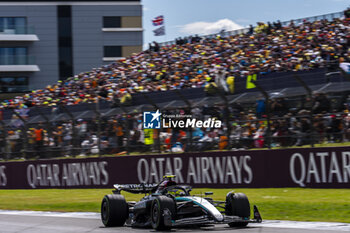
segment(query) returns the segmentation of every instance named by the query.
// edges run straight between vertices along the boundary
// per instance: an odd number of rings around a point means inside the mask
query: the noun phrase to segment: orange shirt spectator
[[[42,141],[43,139],[43,131],[45,131],[41,128],[42,129],[36,129],[35,132],[35,140],[38,141]]]

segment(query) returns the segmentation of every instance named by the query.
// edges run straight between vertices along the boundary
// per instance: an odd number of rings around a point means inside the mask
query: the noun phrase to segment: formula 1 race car
[[[177,185],[173,178],[176,176],[164,176],[164,179],[158,184],[142,184],[114,185],[115,189],[112,194],[105,196],[102,201],[101,210],[101,216],[103,224],[107,227],[128,225],[133,227],[152,228],[158,230],[168,230],[174,227],[197,226],[207,226],[215,224],[227,224],[231,227],[243,227],[248,225],[248,223],[260,223],[262,219],[256,206],[254,206],[254,219],[250,219],[250,205],[247,196],[242,193],[229,192],[226,197],[226,201],[215,201],[207,196],[214,193],[208,191],[203,195],[190,195],[191,187],[187,185]],[[121,191],[137,194],[146,194],[139,202],[127,202],[121,194]]]

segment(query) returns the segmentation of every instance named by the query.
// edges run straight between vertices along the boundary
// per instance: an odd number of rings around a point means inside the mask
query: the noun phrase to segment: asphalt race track
[[[128,227],[105,228],[101,222],[97,213],[57,213],[43,212],[21,211],[0,211],[0,233],[6,233],[11,232],[36,233],[65,232],[63,233],[72,232],[76,233],[85,232],[100,233],[121,232],[156,232],[152,229],[136,229]],[[211,232],[215,233],[232,232],[238,233],[243,232],[266,233],[314,233],[319,232],[342,233],[350,230],[350,224],[334,223],[314,223],[302,222],[280,221],[266,221],[261,224],[251,224],[246,228],[229,228],[226,224],[222,225],[218,225],[208,228],[175,229],[170,232]]]

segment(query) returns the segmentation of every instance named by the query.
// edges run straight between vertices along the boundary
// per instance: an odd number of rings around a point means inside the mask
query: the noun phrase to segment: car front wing
[[[167,211],[164,214],[165,225],[176,227],[195,225],[219,224],[238,223],[261,223],[262,219],[257,207],[254,204],[254,218],[252,219],[247,219],[237,216],[233,216],[223,215],[224,217],[223,221],[218,221],[214,219],[210,216],[206,215],[198,217],[194,217],[186,218],[175,220],[171,220],[170,215],[169,216]]]

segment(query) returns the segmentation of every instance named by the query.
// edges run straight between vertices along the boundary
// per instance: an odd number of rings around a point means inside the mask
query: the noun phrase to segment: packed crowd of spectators
[[[88,72],[81,73],[40,90],[36,90],[22,96],[18,96],[13,99],[4,101],[0,108],[25,108],[35,106],[55,106],[59,104],[71,105],[96,102],[98,98],[103,98],[109,101],[115,101],[134,93],[140,92],[163,91],[176,89],[204,87],[211,82],[219,82],[225,87],[228,82],[234,82],[233,77],[237,79],[252,74],[264,75],[273,72],[282,72],[314,69],[320,67],[324,67],[342,61],[350,61],[349,47],[350,43],[350,22],[349,18],[331,20],[324,20],[312,22],[305,21],[297,26],[293,21],[286,27],[278,23],[269,24],[259,23],[255,28],[251,27],[248,33],[224,37],[220,36],[213,38],[201,38],[197,36],[189,38],[177,39],[176,44],[161,47],[156,43],[150,46],[150,49]],[[231,80],[226,80],[229,76]]]
[[[121,114],[114,117],[102,119],[99,127],[97,119],[79,119],[75,121],[52,122],[48,125],[44,122],[37,124],[28,124],[27,131],[24,137],[23,127],[7,129],[6,134],[1,128],[0,149],[0,157],[22,157],[25,149],[28,157],[56,157],[68,155],[83,156],[93,154],[123,154],[133,152],[149,152],[153,151],[172,152],[247,149],[253,148],[280,147],[299,146],[319,143],[346,142],[350,140],[350,98],[343,98],[336,107],[325,94],[317,93],[312,98],[298,99],[298,108],[288,100],[281,97],[274,98],[270,103],[271,117],[270,126],[271,132],[268,131],[265,103],[263,99],[258,99],[256,105],[245,106],[238,103],[230,105],[228,109],[223,106],[208,106],[198,107],[191,110],[182,109],[163,111],[164,115],[190,115],[194,118],[203,120],[214,118],[222,121],[223,125],[220,129],[210,128],[202,128],[184,129],[178,128],[144,129],[142,123],[142,114]]]

